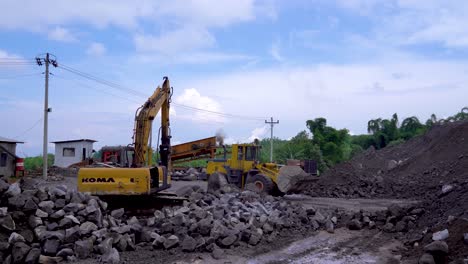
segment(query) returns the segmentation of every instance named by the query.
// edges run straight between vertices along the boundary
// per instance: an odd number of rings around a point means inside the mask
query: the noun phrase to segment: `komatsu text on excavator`
[[[98,195],[147,195],[154,194],[169,188],[171,181],[170,177],[171,159],[170,128],[169,113],[172,90],[168,78],[164,76],[164,81],[162,87],[158,87],[153,94],[135,113],[135,122],[133,134],[133,141],[132,146],[128,149],[133,149],[128,158],[130,167],[124,168],[80,168],[78,175],[78,191]],[[161,109],[161,126],[159,131],[161,136],[161,143],[159,147],[160,160],[158,166],[153,166],[152,161],[152,150],[150,145],[152,130],[152,124],[154,119]]]

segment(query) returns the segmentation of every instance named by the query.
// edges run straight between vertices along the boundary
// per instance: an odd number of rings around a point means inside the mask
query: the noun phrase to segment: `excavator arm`
[[[152,95],[135,113],[135,125],[134,129],[133,142],[135,157],[134,156],[132,167],[140,167],[152,165],[152,151],[150,148],[150,140],[152,132],[152,128],[153,120],[161,109],[161,128],[160,165],[164,166],[169,169],[170,163],[170,133],[169,128],[170,124],[169,117],[169,112],[171,93],[171,89],[168,77],[164,77],[164,81],[162,87],[158,87]]]

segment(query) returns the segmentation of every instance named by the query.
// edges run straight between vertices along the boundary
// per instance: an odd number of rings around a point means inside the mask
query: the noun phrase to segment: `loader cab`
[[[225,174],[228,182],[237,185],[238,187],[242,187],[246,180],[247,174],[250,170],[254,169],[259,162],[260,150],[260,146],[255,144],[233,144],[231,147],[231,154],[230,158],[221,160],[210,160],[207,165],[207,174],[210,175],[217,172]]]
[[[231,166],[240,169],[247,170],[252,168],[259,159],[260,153],[260,146],[249,144],[233,144],[232,147]]]

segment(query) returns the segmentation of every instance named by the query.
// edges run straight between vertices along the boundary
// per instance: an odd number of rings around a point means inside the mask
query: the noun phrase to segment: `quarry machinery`
[[[171,149],[170,138],[171,140],[169,113],[172,90],[168,78],[164,76],[164,81],[161,87],[157,87],[153,94],[148,99],[135,113],[135,121],[133,135],[133,142],[128,149],[133,150],[129,158],[126,151],[125,162],[132,165],[125,168],[120,167],[108,168],[81,168],[78,173],[78,191],[102,196],[109,195],[119,196],[128,195],[148,195],[157,193],[170,188]],[[160,160],[158,166],[153,166],[152,161],[151,137],[152,131],[152,122],[160,110],[161,112],[161,126],[158,134],[161,136],[161,143],[159,147]]]
[[[261,163],[259,160],[261,146],[256,143],[251,144],[233,144],[231,147],[231,157],[227,158],[225,154],[223,159],[213,159],[208,161],[206,171],[208,178],[208,190],[216,190],[221,188],[227,184],[232,184],[240,188],[244,188],[246,184],[250,184],[257,191],[272,194],[277,194],[303,191],[303,188],[308,188],[311,182],[318,180],[318,174],[316,162],[311,160],[306,160],[302,162],[305,166],[295,165],[281,165],[274,163]]]

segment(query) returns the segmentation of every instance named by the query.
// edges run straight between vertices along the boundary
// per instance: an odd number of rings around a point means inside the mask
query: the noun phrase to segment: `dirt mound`
[[[371,148],[353,158],[349,161],[338,165],[325,172],[317,184],[311,187],[310,194],[320,196],[343,197],[363,197],[408,198],[429,198],[440,192],[443,185],[448,184],[459,184],[468,178],[468,122],[459,122],[435,126],[424,135],[412,139],[402,144],[378,150]]]
[[[447,242],[450,249],[450,259],[456,259],[465,255],[467,250],[467,245],[463,244],[462,237],[468,230],[460,231],[458,227],[460,222],[455,221],[455,225],[448,223],[449,215],[458,219],[468,218],[468,121],[433,126],[427,133],[399,145],[378,150],[371,148],[358,155],[348,162],[337,165],[322,175],[321,179],[310,189],[309,194],[316,196],[341,197],[355,198],[360,197],[389,198],[408,198],[421,201],[426,212],[419,220],[417,224],[420,230],[428,228],[429,232],[421,244],[426,245],[431,239],[432,232],[448,228],[453,233]]]

